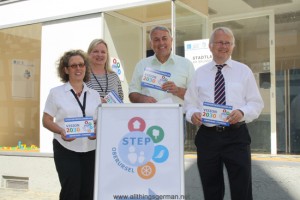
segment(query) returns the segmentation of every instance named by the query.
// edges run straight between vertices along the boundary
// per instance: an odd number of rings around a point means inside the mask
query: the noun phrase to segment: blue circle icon
[[[159,163],[165,162],[168,158],[169,156],[169,152],[167,148],[165,146],[161,145],[157,145],[156,147],[155,145],[154,153],[152,159],[154,162]]]

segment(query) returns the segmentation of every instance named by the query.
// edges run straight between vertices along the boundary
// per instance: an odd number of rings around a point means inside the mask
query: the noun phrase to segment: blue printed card
[[[94,127],[93,117],[77,117],[73,118],[66,118],[64,119],[65,125],[66,137],[69,138],[77,138],[84,137],[95,136],[95,132]]]
[[[143,75],[141,85],[143,87],[147,87],[159,90],[163,90],[161,88],[162,84],[166,82],[170,79],[171,75],[169,72],[167,72],[151,69],[153,68],[146,68]]]
[[[123,103],[123,102],[118,95],[113,89],[112,91],[107,94],[104,98],[105,99],[107,103]]]
[[[232,110],[232,106],[216,104],[207,102],[204,102],[203,104],[202,123],[209,123],[219,125],[228,126],[230,125],[226,118],[230,114]]]

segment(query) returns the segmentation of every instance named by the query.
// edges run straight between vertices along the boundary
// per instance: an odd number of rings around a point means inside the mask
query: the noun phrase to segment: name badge
[[[93,117],[78,117],[74,118],[66,118],[64,119],[66,135],[67,138],[78,138],[82,137],[95,136],[94,124]]]
[[[231,124],[226,119],[229,114],[230,114],[232,110],[232,106],[216,104],[207,102],[204,102],[203,105],[202,119],[202,123],[207,123],[219,125],[228,126]]]
[[[161,85],[166,82],[170,79],[171,75],[169,72],[167,72],[151,69],[153,68],[146,68],[143,75],[141,85],[143,87],[147,87],[159,90],[162,90]]]
[[[107,94],[104,98],[105,99],[107,103],[123,103],[123,102],[118,95],[113,89],[112,91]]]

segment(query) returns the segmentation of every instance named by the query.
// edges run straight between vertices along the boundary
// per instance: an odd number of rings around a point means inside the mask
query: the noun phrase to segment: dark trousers
[[[223,166],[225,166],[227,170],[229,180],[231,196],[231,200],[252,200],[252,190],[251,167],[251,154],[250,147],[251,139],[246,124],[242,124],[239,128],[231,129],[219,132],[212,128],[208,128],[201,126],[198,131],[195,140],[195,144],[197,148],[197,162],[203,188],[205,200],[222,200],[224,197],[225,191],[223,170]]]
[[[61,186],[60,196],[60,200],[93,200],[94,182],[95,160],[95,151],[86,152],[82,153],[71,151],[63,147],[58,141],[54,139],[53,141],[54,159],[60,182]]]

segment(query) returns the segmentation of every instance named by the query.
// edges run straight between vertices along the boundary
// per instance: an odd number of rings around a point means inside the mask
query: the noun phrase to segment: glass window
[[[124,94],[124,102],[126,103],[130,102],[128,96],[128,84],[131,80],[132,74],[135,66],[138,61],[142,58],[143,50],[142,51],[143,44],[142,31],[142,27],[130,22],[126,21],[125,19],[116,17],[105,13],[105,20],[104,37],[107,42],[109,47],[110,55],[112,58],[116,58],[120,60],[120,66],[124,72],[123,77],[120,77]]]
[[[253,152],[264,152],[269,153],[271,149],[270,132],[271,134],[270,117],[270,106],[268,106],[270,102],[270,56],[269,35],[269,17],[265,16],[260,17],[255,17],[251,18],[217,23],[213,24],[213,28],[224,26],[231,28],[235,37],[235,48],[232,55],[232,59],[244,63],[250,67],[253,72],[257,82],[258,87],[264,101],[265,106],[259,118],[248,124],[248,127],[251,134],[252,141],[251,148]]]
[[[277,131],[277,153],[289,153],[300,154],[300,97],[299,93],[300,89],[300,54],[299,47],[300,25],[300,10],[296,11],[288,11],[275,15],[275,36],[276,58],[276,103]]]
[[[22,26],[0,30],[0,87],[1,91],[0,96],[0,151],[9,151],[34,152],[39,151],[39,130],[40,118],[39,114],[40,96],[40,73],[41,41],[41,24],[36,24],[34,25]]]
[[[195,40],[206,39],[206,35],[205,34],[207,30],[206,31],[206,26],[207,18],[193,12],[187,8],[180,5],[181,4],[176,4],[176,22],[175,20],[176,26],[176,54],[184,57],[184,42],[186,41]]]
[[[207,18],[200,15],[192,11],[187,7],[180,4],[176,4],[176,18],[175,22],[176,32],[176,54],[185,57],[184,42],[187,41],[206,39],[206,28]],[[198,129],[198,127],[186,121],[185,128],[185,151],[190,152],[196,151],[196,148],[194,144],[194,139]]]

